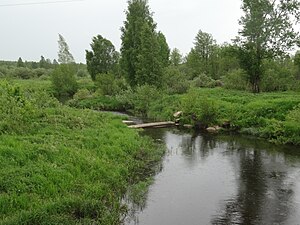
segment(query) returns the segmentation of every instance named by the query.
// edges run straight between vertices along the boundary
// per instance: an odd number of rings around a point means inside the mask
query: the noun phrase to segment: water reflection
[[[290,169],[285,163],[283,155],[275,154],[271,154],[265,151],[256,143],[251,147],[243,148],[238,141],[233,141],[228,144],[228,149],[232,151],[239,149],[238,153],[240,168],[237,172],[239,173],[238,186],[238,190],[237,195],[233,198],[226,200],[221,213],[212,219],[212,224],[285,224],[289,218],[294,206],[291,203],[293,199],[294,195],[292,184],[287,182],[288,178],[288,172]]]
[[[250,224],[300,224],[300,152],[298,148],[286,146],[276,146],[269,144],[264,141],[236,136],[203,135],[183,132],[176,130],[158,129],[160,130],[148,130],[146,134],[152,136],[156,140],[162,140],[166,145],[168,150],[163,162],[163,170],[156,176],[154,184],[150,188],[145,206],[135,214],[135,219],[127,224],[157,224],[171,225],[182,224]]]

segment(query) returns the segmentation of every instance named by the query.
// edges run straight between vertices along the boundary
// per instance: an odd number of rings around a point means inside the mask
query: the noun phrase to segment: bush
[[[78,88],[78,85],[74,73],[75,75],[75,70],[73,65],[67,64],[60,64],[52,73],[51,78],[53,90],[54,90],[54,94],[58,99],[63,101],[67,99],[72,97],[76,92]]]
[[[165,95],[157,99],[151,103],[148,111],[147,114],[151,119],[160,120],[174,120],[173,113],[177,112],[182,110],[181,104],[180,95]]]
[[[287,71],[288,70],[284,71],[283,70],[282,68],[281,71],[276,70],[278,69],[269,69],[264,73],[261,84],[261,90],[266,92],[277,91],[286,91],[292,89],[292,83],[293,83],[295,79],[293,78],[292,74]]]
[[[87,70],[85,69],[79,69],[76,74],[76,76],[81,78],[86,77],[90,76],[89,75]]]
[[[170,94],[179,94],[186,93],[189,87],[189,83],[187,79],[185,74],[183,73],[177,68],[173,66],[171,66],[166,68],[165,69],[163,75],[163,79],[162,83],[165,84],[166,88],[165,86],[166,91]]]
[[[90,97],[91,94],[89,90],[85,89],[79,89],[75,94],[73,97],[74,100],[80,100],[85,99],[89,97]]]
[[[121,93],[120,92],[124,86],[123,84],[123,80],[118,79],[117,80],[113,74],[107,73],[109,74],[97,74],[96,77],[95,83],[96,87],[100,92],[102,95],[106,95],[113,96],[119,93]]]
[[[192,80],[192,86],[195,87],[206,87],[210,88],[218,86],[218,84],[216,80],[215,80],[210,77],[209,77],[205,74],[201,74],[201,75],[197,77]]]
[[[0,66],[0,78],[2,77],[6,77],[9,73],[9,70],[4,66]]]
[[[128,110],[132,110],[134,107],[134,102],[133,104],[134,98],[134,93],[132,89],[130,88],[126,89],[125,89],[121,91],[117,96],[116,94],[116,100],[122,103],[124,107],[124,109]]]
[[[160,98],[162,98],[162,94],[155,86],[145,85],[143,86],[138,86],[135,92],[132,97],[133,98],[132,101],[133,102],[134,110],[137,114],[139,114],[143,116],[147,116],[147,112],[149,111],[150,105],[151,103]]]
[[[224,86],[224,88],[238,90],[247,90],[249,89],[249,85],[247,82],[246,77],[246,73],[244,70],[240,69],[234,69],[236,70],[232,70],[225,75],[222,79]]]
[[[39,78],[39,80],[45,80],[43,81],[49,80],[52,78],[47,74],[43,74],[45,75],[41,75]]]
[[[41,78],[39,77],[43,76],[48,76],[49,74],[49,70],[47,70],[43,68],[36,68],[38,69],[34,69],[33,72],[35,73],[35,77]]]
[[[218,105],[216,101],[212,99],[207,98],[205,95],[199,95],[197,91],[192,89],[182,98],[183,113],[184,113],[185,120],[189,121],[195,124],[197,124],[203,127],[205,127],[209,125],[214,125],[217,123],[218,115]]]
[[[119,101],[119,100],[112,96],[92,96],[85,98],[81,99],[75,98],[69,101],[68,100],[68,105],[72,107],[80,108],[85,109],[104,110],[111,111],[123,111],[126,109],[123,103]]]
[[[16,78],[27,79],[28,79],[36,77],[36,75],[34,71],[34,70],[28,68],[22,67],[18,67],[20,68],[15,68],[12,72],[12,76]]]

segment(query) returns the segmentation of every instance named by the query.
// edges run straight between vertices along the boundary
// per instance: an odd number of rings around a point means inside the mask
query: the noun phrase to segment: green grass
[[[51,81],[49,80],[30,79],[29,80],[21,79],[20,79],[10,79],[9,81],[14,84],[20,87],[24,90],[45,90],[50,91],[51,89]]]
[[[46,95],[32,92],[16,92],[10,85],[0,84],[2,103],[14,111],[11,118],[19,118],[18,112],[24,113],[25,117],[18,122],[25,128],[21,129],[13,123],[13,119],[1,127],[10,126],[10,130],[1,129],[0,138],[0,224],[115,224],[119,224],[123,217],[127,212],[127,207],[120,202],[122,198],[130,187],[153,174],[154,165],[159,161],[163,153],[163,149],[153,144],[149,139],[140,137],[137,132],[126,127],[118,116],[86,110],[76,109],[62,106]],[[7,117],[11,111],[1,110],[0,117]]]
[[[103,98],[98,98],[81,99],[78,103],[81,108],[97,108],[106,107],[110,110],[117,110],[122,106],[130,104],[130,110],[137,115],[141,114],[153,120],[173,120],[173,114],[178,111],[183,111],[182,123],[189,123],[203,127],[214,125],[221,125],[226,121],[231,123],[231,128],[237,131],[265,138],[274,143],[300,145],[300,110],[297,108],[300,103],[300,93],[291,91],[287,92],[280,92],[255,94],[244,91],[229,90],[222,88],[197,88],[191,89],[185,94],[168,95],[161,91],[148,87],[145,92],[137,93],[130,93],[124,96],[118,97],[118,101],[114,102],[114,98],[107,99]]]
[[[116,99],[115,97],[111,96],[97,96],[95,97],[90,97],[83,99],[77,100],[73,100],[69,102],[69,105],[72,107],[84,109],[104,110],[111,111],[125,111],[126,108],[124,104]]]
[[[186,94],[180,95],[166,96],[151,103],[147,115],[157,120],[161,119],[171,119],[174,112],[179,111],[183,111],[183,115],[182,121],[186,123],[196,123],[191,119],[193,114],[201,123],[212,125],[222,125],[224,121],[229,121],[235,130],[265,138],[274,143],[289,144],[300,145],[300,111],[298,106],[300,105],[300,93],[296,92],[283,92],[255,94],[241,91],[234,91],[221,88],[208,89],[208,88],[192,89]],[[208,119],[208,121],[201,121],[202,120]]]

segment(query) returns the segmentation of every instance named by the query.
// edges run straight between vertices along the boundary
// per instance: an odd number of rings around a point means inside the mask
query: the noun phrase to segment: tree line
[[[160,87],[168,80],[172,80],[172,77],[163,78],[169,73],[184,77],[177,81],[198,79],[198,83],[209,81],[211,86],[214,80],[216,85],[221,85],[225,82],[228,87],[240,89],[249,89],[254,92],[267,91],[273,91],[286,89],[290,87],[281,87],[272,83],[268,86],[267,82],[276,82],[276,80],[299,80],[300,68],[300,51],[293,55],[288,54],[289,50],[300,44],[299,32],[294,29],[300,18],[300,3],[296,0],[242,0],[242,8],[244,14],[239,21],[241,28],[238,35],[231,44],[218,45],[212,35],[200,30],[195,38],[194,46],[186,57],[182,57],[178,49],[170,50],[165,37],[161,31],[157,31],[157,25],[154,21],[147,0],[129,0],[126,15],[126,21],[121,29],[122,33],[121,37],[122,43],[120,53],[116,52],[115,48],[111,42],[100,35],[93,38],[90,51],[86,51],[87,68],[93,80],[106,74],[124,75],[129,85],[133,88],[145,84]],[[236,82],[241,85],[235,87]],[[275,80],[271,79],[273,75]]]
[[[111,42],[100,34],[92,38],[91,49],[86,51],[86,71],[82,66],[79,76],[85,76],[87,71],[96,85],[104,95],[113,95],[126,87],[134,90],[139,86],[147,85],[166,90],[170,93],[185,93],[189,87],[210,87],[221,86],[232,89],[248,90],[257,93],[261,91],[273,91],[300,90],[300,51],[290,55],[290,50],[300,45],[300,38],[299,31],[295,29],[300,21],[300,2],[296,0],[242,0],[243,15],[238,22],[241,28],[237,37],[234,38],[232,43],[218,44],[212,35],[200,29],[195,36],[193,49],[184,57],[177,48],[171,50],[163,33],[157,30],[157,25],[154,20],[147,0],[129,0],[124,23],[121,29],[121,48],[119,53]],[[75,61],[63,36],[59,34],[59,43],[58,60],[52,62],[42,56],[40,62],[23,62],[21,58],[16,62],[17,67],[54,69],[59,65],[75,65]],[[76,74],[77,69],[71,69],[68,73]],[[63,84],[66,78],[61,78]]]

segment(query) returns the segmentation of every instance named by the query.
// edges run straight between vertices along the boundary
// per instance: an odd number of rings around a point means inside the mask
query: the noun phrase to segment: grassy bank
[[[127,110],[131,110],[134,114],[144,116],[156,120],[173,120],[173,113],[179,111],[183,111],[183,115],[181,119],[181,123],[190,123],[202,127],[214,125],[221,125],[225,122],[229,122],[231,126],[229,130],[234,130],[239,132],[253,135],[264,138],[275,143],[300,145],[300,92],[279,92],[254,94],[249,92],[229,90],[222,88],[198,88],[190,89],[187,93],[174,95],[166,94],[162,91],[149,87],[141,87],[135,92],[128,92],[122,95],[116,96],[121,105],[127,106]],[[93,102],[93,98],[80,100],[78,102],[84,101]]]
[[[165,97],[160,100],[154,101],[149,108],[148,115],[153,118],[158,119],[172,119],[172,112],[179,111],[183,111],[183,116],[182,121],[186,123],[201,124],[206,126],[217,125],[221,126],[225,122],[229,122],[232,130],[261,137],[275,143],[300,145],[300,93],[294,92],[286,92],[268,93],[254,94],[246,92],[228,90],[220,88],[213,89],[192,89],[187,93],[182,95],[170,96]]]
[[[107,114],[61,106],[57,101],[44,92],[30,90],[26,91],[1,81],[0,85],[1,105],[0,114],[1,118],[0,129],[0,224],[119,224],[122,218],[126,213],[126,207],[121,204],[121,199],[131,185],[143,179],[151,174],[153,166],[160,158],[163,152],[148,139],[140,137],[136,131],[129,129],[121,123],[121,118]]]

